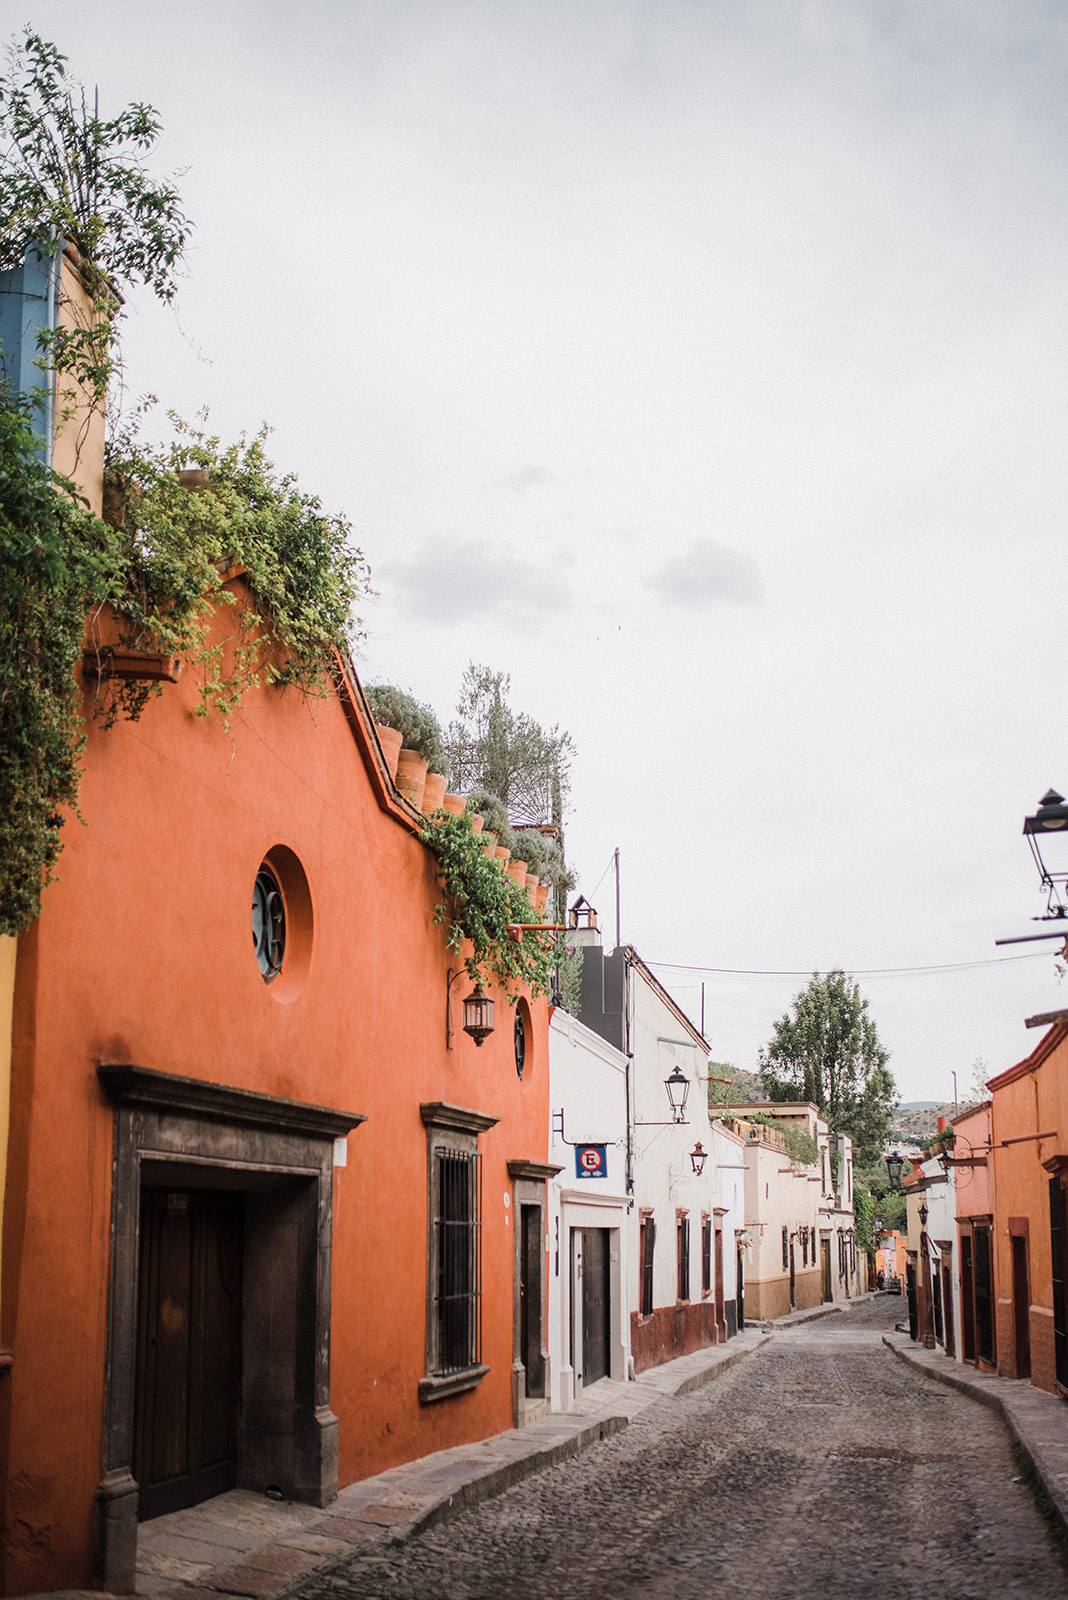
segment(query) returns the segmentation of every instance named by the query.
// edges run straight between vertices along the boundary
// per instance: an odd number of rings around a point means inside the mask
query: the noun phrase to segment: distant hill
[[[914,1102],[899,1102],[898,1110],[906,1112],[934,1110],[939,1108],[939,1103],[933,1102],[924,1102],[916,1101]]]
[[[710,1104],[741,1103],[754,1103],[765,1099],[758,1075],[733,1067],[730,1063],[709,1063],[710,1080],[708,1086]],[[719,1078],[730,1079],[729,1084],[714,1081]]]

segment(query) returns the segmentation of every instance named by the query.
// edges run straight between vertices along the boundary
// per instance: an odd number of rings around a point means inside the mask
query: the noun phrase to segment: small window
[[[677,1243],[677,1300],[687,1302],[690,1298],[690,1229],[688,1216],[678,1216],[676,1225]]]
[[[640,1271],[640,1314],[645,1317],[652,1315],[654,1300],[653,1277],[653,1265],[656,1230],[653,1216],[646,1216],[641,1220],[639,1237]]]
[[[520,1080],[523,1076],[526,1054],[526,1032],[525,1021],[520,1008],[517,1004],[514,1025],[514,1051],[517,1074]]]
[[[782,1227],[782,1264],[784,1272],[789,1270],[789,1230],[787,1224]]]
[[[270,867],[265,862],[257,872],[253,893],[251,915],[253,944],[258,965],[265,982],[269,982],[280,972],[285,951],[286,931],[285,904],[278,881]]]

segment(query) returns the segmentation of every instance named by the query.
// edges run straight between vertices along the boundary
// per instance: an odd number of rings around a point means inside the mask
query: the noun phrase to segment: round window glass
[[[284,954],[286,930],[284,901],[278,882],[270,868],[263,864],[256,876],[252,902],[252,937],[257,961],[264,980],[268,981],[280,971]]]
[[[514,1026],[514,1045],[517,1074],[522,1079],[525,1064],[526,1044],[526,1032],[523,1017],[517,1007]]]

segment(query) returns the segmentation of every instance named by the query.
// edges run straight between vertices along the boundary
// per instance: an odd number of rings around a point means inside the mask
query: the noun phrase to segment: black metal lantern
[[[1044,859],[1041,846],[1045,841],[1049,855],[1049,839],[1056,834],[1068,835],[1068,807],[1059,793],[1051,788],[1044,796],[1035,814],[1025,818],[1023,830],[1039,872],[1042,885],[1047,891],[1047,915],[1053,918],[1068,917],[1068,907],[1062,897],[1068,878],[1068,846],[1056,846],[1050,856],[1051,861],[1061,861],[1064,865],[1054,870]]]
[[[703,1173],[704,1168],[708,1153],[704,1150],[700,1140],[689,1153],[694,1173],[699,1176]]]
[[[885,1159],[891,1190],[900,1191],[902,1187],[901,1178],[904,1165],[904,1158],[895,1149]]]
[[[485,995],[480,982],[475,989],[463,1002],[463,1010],[464,1014],[463,1029],[474,1041],[476,1046],[480,1046],[485,1038],[494,1031],[494,1004],[491,998]]]
[[[685,1123],[685,1109],[690,1086],[689,1080],[676,1064],[665,1083],[674,1123]]]
[[[919,1216],[922,1229],[926,1230],[929,1212],[926,1203],[921,1203],[919,1210]]]

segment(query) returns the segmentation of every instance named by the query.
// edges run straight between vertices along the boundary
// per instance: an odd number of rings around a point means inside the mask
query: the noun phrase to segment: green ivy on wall
[[[498,984],[513,1004],[518,997],[511,984],[527,987],[534,996],[545,993],[556,957],[554,939],[540,933],[526,933],[517,941],[508,934],[508,925],[539,922],[542,916],[533,909],[525,889],[509,876],[497,860],[487,855],[483,840],[473,831],[470,812],[457,816],[438,811],[419,836],[436,852],[444,899],[436,908],[435,921],[446,925],[448,946],[459,956],[468,940],[473,949],[463,962],[472,980]]]
[[[87,510],[74,485],[41,465],[27,405],[0,394],[0,933],[16,934],[38,915],[42,888],[54,878],[64,820],[60,807],[76,808],[83,737],[75,667],[81,655],[87,611],[113,594],[123,565],[113,533]]]

